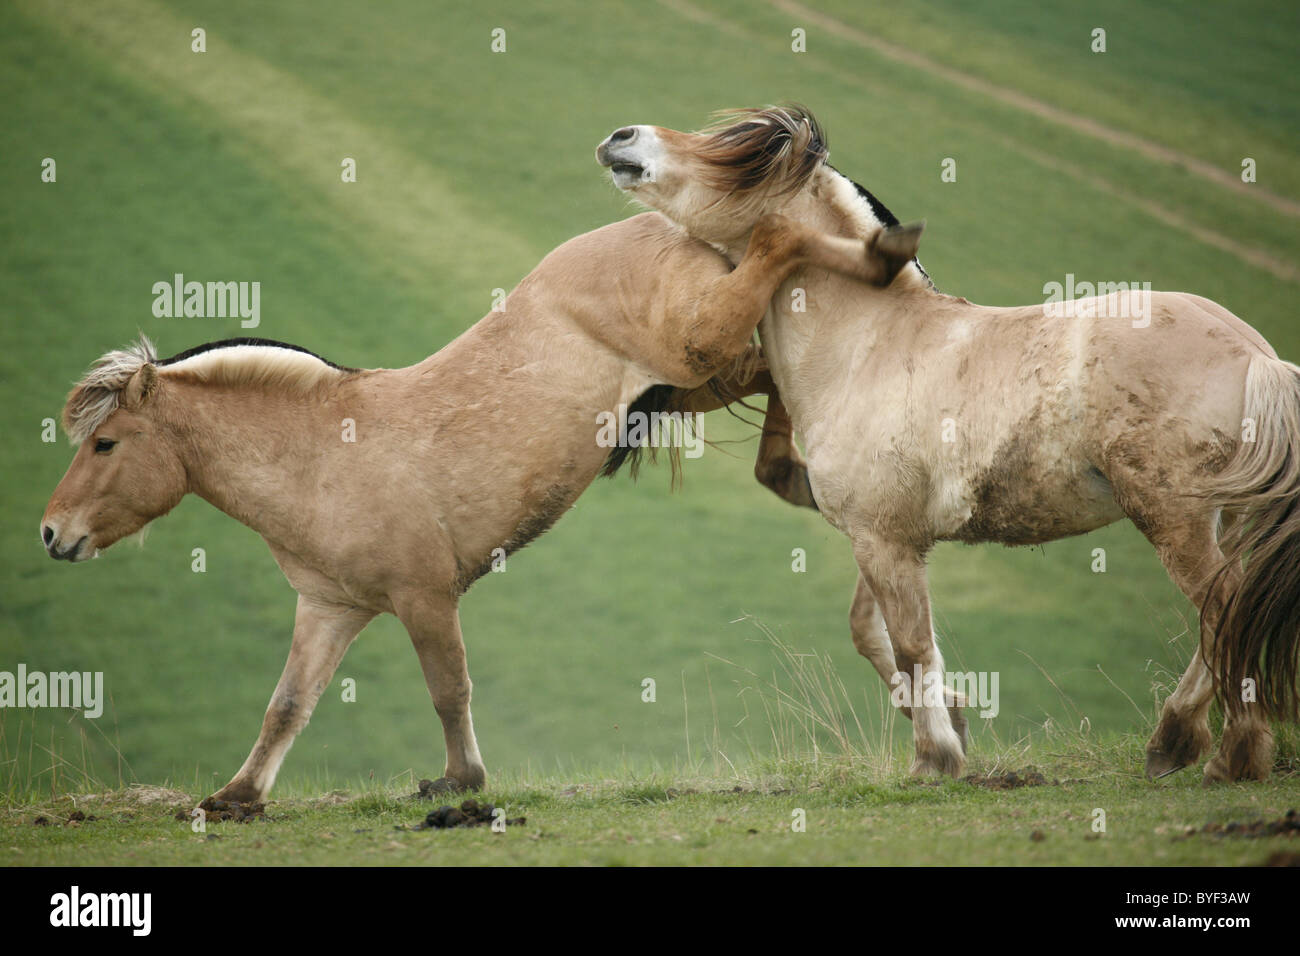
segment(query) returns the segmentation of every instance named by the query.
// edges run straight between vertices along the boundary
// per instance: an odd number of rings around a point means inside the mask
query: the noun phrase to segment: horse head
[[[68,470],[54,492],[41,520],[41,540],[49,555],[57,560],[80,561],[96,556],[100,550],[137,531],[175,506],[186,491],[185,467],[167,441],[156,413],[161,385],[152,346],[143,336],[137,345],[102,356],[69,394],[62,420],[72,442],[80,446]]]

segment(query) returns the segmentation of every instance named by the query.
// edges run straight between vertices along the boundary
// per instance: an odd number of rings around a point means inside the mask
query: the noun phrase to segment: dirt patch
[[[414,830],[444,829],[490,825],[494,822],[498,808],[490,803],[480,803],[472,798],[461,803],[459,807],[444,805],[430,812],[422,823],[410,828]],[[501,818],[506,826],[524,826],[527,817],[505,818],[503,809]]]
[[[236,822],[245,823],[268,819],[265,813],[265,803],[249,803],[231,802],[209,798],[207,798],[198,807],[205,812],[205,822]],[[186,822],[191,821],[193,812],[182,809],[176,812],[175,819]]]
[[[189,804],[192,798],[186,793],[172,789],[152,786],[139,785],[128,788],[122,795],[123,800],[128,803],[141,806],[147,806],[159,804]]]
[[[356,798],[344,790],[335,790],[323,795],[313,802],[318,806],[338,806],[351,802]]]
[[[107,810],[125,806],[130,808],[151,807],[162,805],[177,807],[193,805],[191,796],[184,792],[169,788],[137,784],[123,790],[80,795],[71,798],[76,804],[99,804]]]
[[[1300,852],[1288,851],[1278,851],[1271,854],[1265,861],[1256,865],[1266,867],[1300,867]]]
[[[1021,771],[1010,771],[1000,774],[970,774],[962,778],[962,782],[987,789],[998,791],[1011,790],[1031,786],[1059,785],[1060,781],[1048,779],[1034,767],[1028,767]]]
[[[410,800],[431,801],[440,796],[446,794],[459,792],[465,789],[454,777],[443,777],[436,780],[423,779],[419,781],[417,792],[409,795],[406,799]]]
[[[1207,835],[1220,838],[1227,837],[1260,838],[1277,836],[1300,837],[1300,814],[1294,809],[1289,809],[1285,815],[1275,820],[1256,820],[1248,822],[1231,822],[1225,823],[1211,822],[1199,828],[1190,826],[1185,829],[1183,836]]]
[[[69,816],[61,825],[67,827],[78,827],[84,823],[96,821],[98,818],[93,815],[88,815],[79,810],[74,810]],[[42,815],[35,818],[33,821],[33,826],[51,826],[56,824],[49,817]]]

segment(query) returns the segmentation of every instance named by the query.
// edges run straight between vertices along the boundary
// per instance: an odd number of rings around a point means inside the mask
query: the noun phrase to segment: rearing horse
[[[943,681],[943,663],[933,636],[924,556],[937,540],[1034,544],[1090,531],[1127,516],[1152,543],[1173,581],[1200,610],[1200,644],[1147,745],[1146,772],[1156,777],[1196,762],[1212,743],[1206,714],[1218,688],[1227,712],[1222,745],[1205,770],[1205,781],[1265,777],[1271,769],[1272,737],[1266,718],[1296,716],[1296,651],[1300,643],[1300,368],[1281,360],[1257,331],[1216,303],[1187,293],[1122,293],[1078,301],[1069,309],[983,307],[937,292],[912,256],[920,228],[903,228],[876,198],[826,164],[826,138],[811,113],[796,107],[735,111],[699,134],[638,125],[618,129],[597,150],[617,185],[737,261],[761,217],[777,213],[833,235],[862,238],[902,271],[886,288],[850,283],[813,265],[786,278],[758,329],[771,373],[804,445],[811,488],[824,516],[851,539],[861,574],[851,616],[854,643],[890,684]],[[965,740],[953,727],[960,700],[933,700],[911,687],[917,771],[960,772]],[[794,288],[803,289],[806,312],[792,309]]]
[[[211,343],[160,361],[148,341],[102,356],[70,394],[64,413],[64,426],[79,449],[40,521],[42,543],[54,559],[84,561],[172,509],[186,493],[194,493],[260,533],[299,597],[290,654],[252,751],[236,776],[211,799],[254,803],[266,798],[287,751],[356,635],[378,613],[394,613],[409,631],[445,734],[447,761],[441,789],[479,788],[486,780],[470,714],[471,685],[458,617],[459,596],[502,554],[521,548],[556,521],[600,472],[626,459],[630,449],[601,447],[599,415],[651,403],[704,412],[731,398],[773,389],[766,374],[741,372],[755,327],[780,281],[808,262],[867,279],[880,275],[861,241],[827,237],[776,216],[759,223],[750,248],[736,267],[655,212],[580,235],[552,252],[513,290],[504,303],[439,352],[405,369],[342,368],[294,345],[247,339]],[[808,503],[803,470],[774,396],[757,468],[759,479],[795,503]]]

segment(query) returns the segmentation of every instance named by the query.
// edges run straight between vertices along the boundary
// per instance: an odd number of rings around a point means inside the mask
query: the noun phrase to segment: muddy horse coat
[[[1200,610],[1201,645],[1164,709],[1147,749],[1147,773],[1155,777],[1195,763],[1212,743],[1207,715],[1217,687],[1227,712],[1221,748],[1205,767],[1205,781],[1265,777],[1272,766],[1272,737],[1266,718],[1296,716],[1296,650],[1300,640],[1300,368],[1281,360],[1260,334],[1220,305],[1192,294],[1127,292],[1056,307],[985,308],[937,291],[913,257],[921,230],[903,226],[869,193],[826,164],[826,136],[810,113],[798,107],[736,111],[699,134],[648,126],[625,126],[607,138],[598,155],[620,187],[738,261],[755,223],[776,213],[828,234],[865,239],[899,276],[885,287],[849,282],[811,265],[784,280],[758,330],[771,373],[804,447],[812,490],[824,517],[850,538],[861,574],[850,617],[854,643],[892,686],[943,681],[943,662],[933,635],[924,556],[937,540],[1034,544],[1086,532],[1127,516],[1150,541],[1173,580]],[[934,701],[911,692],[917,772],[961,772],[965,722],[952,691]],[[792,307],[799,289],[807,311]]]

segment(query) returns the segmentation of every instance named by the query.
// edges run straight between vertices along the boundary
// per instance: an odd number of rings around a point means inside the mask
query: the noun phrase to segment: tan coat
[[[716,408],[725,397],[771,390],[770,378],[742,367],[756,365],[749,341],[778,283],[807,261],[866,278],[873,274],[864,242],[823,237],[777,216],[760,221],[737,267],[654,212],[577,237],[554,251],[493,312],[439,352],[406,369],[343,369],[290,345],[232,340],[159,362],[148,342],[102,357],[68,399],[64,422],[81,447],[42,517],[42,542],[56,559],[85,560],[169,510],[187,493],[195,493],[260,533],[300,597],[290,656],[249,759],[216,799],[263,800],[287,751],[356,634],[378,613],[397,614],[413,638],[447,742],[446,788],[480,787],[486,779],[469,712],[471,688],[457,614],[458,597],[488,567],[546,530],[594,479],[612,452],[597,442],[601,412],[622,414],[655,384],[675,387],[667,403],[688,412]],[[807,484],[778,401],[772,401],[758,469],[760,479],[792,501],[808,505]]]
[[[965,741],[960,699],[950,691],[921,706],[917,683],[943,682],[943,663],[933,636],[924,556],[936,540],[1033,544],[1085,532],[1127,516],[1153,543],[1173,580],[1201,610],[1202,648],[1168,702],[1147,751],[1147,772],[1156,777],[1195,762],[1211,743],[1207,714],[1217,684],[1228,713],[1222,748],[1206,768],[1206,780],[1264,777],[1272,764],[1267,715],[1294,717],[1300,624],[1300,368],[1281,360],[1258,333],[1218,304],[1188,293],[1124,291],[1061,306],[983,307],[937,292],[913,260],[885,288],[845,281],[813,265],[795,272],[779,288],[759,329],[770,371],[804,445],[812,491],[824,516],[852,540],[861,575],[851,614],[855,644],[892,686],[910,689],[918,772],[961,772]],[[884,227],[877,204],[825,162],[825,136],[810,114],[796,107],[737,112],[712,129],[694,135],[650,126],[625,127],[609,140],[605,160],[617,170],[653,169],[653,177],[623,177],[622,188],[736,259],[760,217],[779,213],[819,232],[889,245],[910,258],[919,228]],[[798,290],[807,310],[792,307]]]

